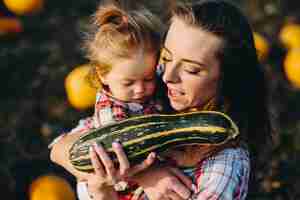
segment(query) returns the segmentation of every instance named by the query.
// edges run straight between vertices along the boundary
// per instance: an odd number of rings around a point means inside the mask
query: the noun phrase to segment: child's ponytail
[[[115,5],[112,5],[104,7],[99,7],[99,8],[94,17],[94,24],[99,28],[103,30],[108,29],[115,29],[120,30],[128,27],[128,16],[123,10],[119,8]]]

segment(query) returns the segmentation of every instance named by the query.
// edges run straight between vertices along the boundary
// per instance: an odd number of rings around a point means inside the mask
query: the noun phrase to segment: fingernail
[[[153,159],[155,159],[156,155],[156,153],[155,152],[151,152],[150,154],[150,158]]]
[[[121,147],[121,144],[118,142],[114,141],[112,144],[113,147],[117,148]]]
[[[89,152],[92,152],[93,151],[93,147],[91,145],[89,148]]]
[[[196,192],[197,188],[195,184],[191,184],[193,185],[191,187],[193,192]]]

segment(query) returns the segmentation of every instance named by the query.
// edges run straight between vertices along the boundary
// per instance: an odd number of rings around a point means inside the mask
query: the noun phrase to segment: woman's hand
[[[112,199],[110,200],[118,199],[117,193],[114,189],[114,185],[118,182],[127,178],[147,168],[154,162],[155,158],[155,154],[151,153],[144,162],[138,165],[131,167],[127,158],[120,144],[118,143],[113,143],[112,147],[115,153],[119,163],[119,167],[120,168],[116,169],[114,163],[101,145],[94,145],[90,150],[90,155],[94,171],[95,172],[90,174],[87,179],[89,193],[98,200],[107,199]]]
[[[152,168],[134,177],[134,180],[137,181],[140,186],[142,186],[147,196],[151,200],[179,200],[188,199],[190,196],[193,188],[192,181],[176,168],[160,167]]]

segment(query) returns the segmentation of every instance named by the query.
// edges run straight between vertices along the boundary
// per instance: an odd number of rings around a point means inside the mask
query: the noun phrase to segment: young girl
[[[155,70],[160,45],[162,25],[159,19],[145,9],[133,11],[126,11],[115,4],[108,4],[104,5],[100,5],[94,16],[93,21],[94,29],[90,34],[86,42],[87,55],[93,67],[91,71],[90,77],[94,83],[100,84],[102,88],[97,94],[95,106],[95,111],[93,116],[80,121],[78,126],[71,130],[69,134],[76,133],[83,133],[89,130],[122,120],[132,116],[157,113],[162,111],[162,106],[155,98],[156,81]],[[85,182],[78,182],[77,187],[79,199],[89,199]],[[59,140],[60,137],[53,142],[50,147]],[[121,186],[127,183],[119,183]]]

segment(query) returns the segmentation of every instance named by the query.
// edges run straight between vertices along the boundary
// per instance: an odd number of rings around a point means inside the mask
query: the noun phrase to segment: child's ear
[[[106,80],[105,75],[102,75],[97,67],[96,70],[97,75],[99,78],[101,82],[101,84],[106,85],[107,85],[107,81]]]

